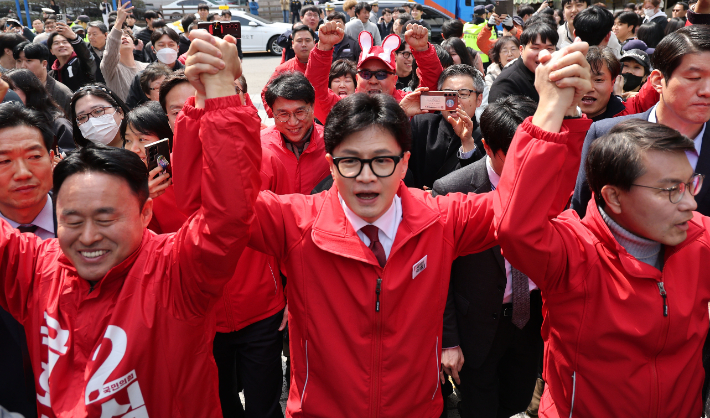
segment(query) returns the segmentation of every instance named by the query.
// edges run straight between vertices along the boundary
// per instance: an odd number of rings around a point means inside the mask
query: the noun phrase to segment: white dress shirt
[[[689,162],[695,172],[701,150],[703,138],[707,123],[705,123],[699,133],[694,140],[695,152],[689,151],[685,152]],[[648,121],[653,123],[657,123],[656,111],[657,105],[655,105],[652,109],[648,117]]]
[[[389,258],[390,252],[392,248],[398,227],[402,220],[402,208],[400,196],[395,195],[392,203],[389,209],[379,218],[375,222],[371,224],[367,222],[354,213],[346,204],[339,193],[338,196],[346,217],[357,233],[360,238],[368,248],[370,244],[369,238],[361,230],[364,226],[373,225],[379,229],[378,236],[380,242],[385,252],[386,258]]]
[[[511,265],[506,258],[505,261],[506,279],[507,279],[504,293],[503,304],[512,303],[512,272]],[[491,161],[489,156],[486,156],[486,166],[490,182],[492,186],[492,190],[496,189],[500,180],[500,176],[494,171],[491,165]],[[529,290],[531,291],[537,289],[537,285],[528,278]]]
[[[44,240],[45,239],[55,238],[55,234],[53,210],[51,197],[48,194],[45,206],[31,223],[33,225],[38,227],[34,234]],[[0,212],[0,217],[6,220],[13,228],[17,229],[21,224],[9,219]]]

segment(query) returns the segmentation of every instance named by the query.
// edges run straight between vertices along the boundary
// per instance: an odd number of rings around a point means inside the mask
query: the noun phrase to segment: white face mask
[[[644,9],[644,12],[647,17],[650,18],[654,15],[655,15],[655,9]]]
[[[161,62],[165,64],[172,64],[176,61],[177,57],[177,51],[171,48],[163,48],[156,53],[156,58]]]
[[[85,138],[93,142],[107,145],[114,140],[119,129],[119,125],[116,122],[113,114],[105,114],[99,117],[92,117],[86,122],[78,127]]]

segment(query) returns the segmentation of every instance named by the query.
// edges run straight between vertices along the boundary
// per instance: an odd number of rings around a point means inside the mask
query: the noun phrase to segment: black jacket
[[[178,53],[178,57],[187,52],[191,43],[191,41],[186,37],[184,33],[179,34],[179,42],[178,44],[179,48]]]
[[[301,4],[300,0],[291,0],[290,5],[290,9],[291,13],[295,13],[297,14],[299,13],[301,8],[302,8],[302,2]]]
[[[394,20],[393,18],[389,23],[385,23],[384,21],[377,23],[377,26],[381,36],[381,39],[383,39],[388,35],[392,33],[392,29]]]
[[[95,82],[94,76],[97,69],[97,64],[92,55],[86,43],[79,37],[70,42],[77,56],[71,60],[63,67],[59,71],[49,70],[48,75],[67,86],[73,93],[84,85]]]
[[[339,43],[334,46],[333,58],[333,62],[339,59],[347,59],[352,61],[357,64],[361,51],[359,44],[356,40],[347,35],[344,35],[343,40]]]
[[[457,155],[458,151],[461,146],[461,140],[454,132],[453,128],[444,118],[441,114],[423,114],[412,117],[411,123],[413,140],[408,172],[405,180],[406,186],[420,188],[427,187],[432,189],[434,181],[462,167],[481,159],[484,155],[480,131],[475,118],[472,118],[474,125],[473,137],[476,144],[476,149],[471,157],[465,160],[460,160]]]
[[[148,97],[143,93],[140,83],[140,77],[143,71],[137,73],[129,89],[129,93],[126,100],[126,105],[131,109],[135,108],[141,104],[149,101]],[[184,65],[177,61],[176,61],[174,66],[173,71],[184,69]]]
[[[100,69],[100,64],[102,59],[98,54],[94,48],[89,45],[89,50],[96,64],[96,70],[94,74],[95,80],[97,82],[104,83],[105,85],[105,80]]]
[[[512,95],[522,95],[530,98],[537,103],[539,100],[539,95],[534,85],[535,78],[535,74],[528,69],[524,64],[522,58],[518,58],[513,64],[503,69],[501,73],[492,84],[489,95],[488,102],[493,103],[499,99]]]
[[[626,110],[624,103],[620,97],[612,94],[605,110],[605,111],[601,114],[592,118],[594,122],[601,120],[612,118],[616,116],[620,113]]]
[[[134,36],[138,39],[142,41],[144,45],[150,42],[153,31],[146,27],[142,29]]]

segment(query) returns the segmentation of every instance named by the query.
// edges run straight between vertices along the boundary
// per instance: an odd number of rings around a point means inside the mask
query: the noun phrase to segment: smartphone
[[[241,39],[241,24],[239,21],[227,22],[214,21],[212,22],[198,22],[198,29],[203,29],[207,30],[210,34],[217,37],[222,38],[227,35],[230,35],[237,39]]]
[[[423,110],[456,111],[458,105],[458,93],[454,91],[428,91],[426,92],[422,92],[420,98],[420,108]]]
[[[169,139],[165,137],[164,139],[154,142],[145,146],[145,152],[148,164],[148,170],[150,171],[159,166],[165,171],[172,175],[172,172],[170,162],[170,152]]]
[[[128,8],[132,6],[132,1],[130,0],[128,0],[124,2],[123,3],[124,8]]]
[[[499,15],[506,14],[512,17],[514,14],[514,7],[513,0],[497,0],[495,8],[495,12]]]
[[[68,23],[66,14],[61,14],[61,13],[56,15],[56,21],[58,22],[62,22],[66,24]]]

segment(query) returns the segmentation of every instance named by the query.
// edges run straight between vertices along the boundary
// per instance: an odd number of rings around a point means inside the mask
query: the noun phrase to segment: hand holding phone
[[[198,22],[198,29],[202,29],[207,30],[208,33],[216,37],[223,38],[227,35],[230,35],[237,39],[241,39],[241,24],[239,21],[231,22],[225,22],[214,21],[210,22]]]
[[[456,111],[458,104],[458,93],[454,91],[427,91],[421,93],[420,104],[422,110]]]
[[[169,138],[166,138],[152,143],[145,146],[145,153],[149,172],[159,166],[166,172],[171,174]]]

